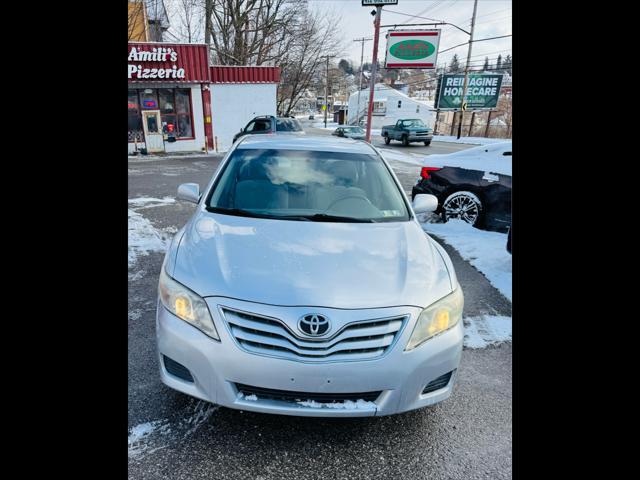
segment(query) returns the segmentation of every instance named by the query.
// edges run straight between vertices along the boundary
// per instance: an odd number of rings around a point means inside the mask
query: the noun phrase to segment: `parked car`
[[[292,117],[279,117],[267,115],[265,116],[258,116],[251,120],[245,127],[240,129],[239,133],[234,136],[233,141],[234,142],[243,136],[253,134],[283,133],[281,132],[304,134],[304,131],[299,121]]]
[[[315,116],[312,114],[310,114],[308,118],[310,120],[314,120]]]
[[[430,164],[421,169],[420,177],[412,190],[412,196],[427,193],[435,195],[440,203],[436,212],[442,215],[444,221],[453,218],[459,218],[480,228],[498,231],[505,231],[511,223],[511,191],[512,143],[508,141],[472,148],[446,155],[429,155],[425,160]]]
[[[411,142],[423,142],[425,146],[430,145],[433,137],[433,130],[426,125],[421,119],[400,119],[393,125],[382,126],[381,133],[386,145],[390,144],[391,140],[398,140],[402,142],[404,146],[408,146]]]
[[[327,417],[376,416],[393,414],[432,405],[451,396],[461,356],[463,340],[463,295],[450,258],[440,245],[423,232],[415,214],[435,210],[438,201],[431,195],[417,195],[412,207],[392,171],[378,151],[368,143],[325,136],[312,137],[267,135],[245,137],[235,143],[202,193],[196,183],[180,185],[178,199],[198,204],[191,220],[173,236],[161,269],[156,324],[161,381],[175,390],[230,408],[276,414]]]
[[[331,134],[336,136],[360,140],[365,139],[366,135],[365,131],[361,127],[357,126],[343,126],[338,128]]]

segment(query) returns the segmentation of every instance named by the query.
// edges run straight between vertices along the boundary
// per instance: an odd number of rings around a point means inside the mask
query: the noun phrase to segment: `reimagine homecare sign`
[[[469,74],[466,100],[467,102],[467,110],[492,109],[497,107],[503,76],[502,74]],[[439,77],[435,99],[434,108],[442,110],[459,110],[462,105],[462,97],[464,81],[464,74],[444,74]]]

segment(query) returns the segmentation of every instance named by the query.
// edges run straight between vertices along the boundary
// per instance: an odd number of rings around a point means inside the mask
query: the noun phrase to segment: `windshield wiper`
[[[358,218],[352,217],[331,215],[323,213],[320,213],[304,217],[312,221],[325,222],[333,222],[356,223],[376,223],[376,220],[372,219]]]
[[[304,216],[273,215],[269,214],[264,214],[236,208],[216,207],[211,207],[209,206],[205,208],[208,212],[225,214],[237,216],[259,218],[277,219],[288,220],[298,220],[309,221],[309,218]]]

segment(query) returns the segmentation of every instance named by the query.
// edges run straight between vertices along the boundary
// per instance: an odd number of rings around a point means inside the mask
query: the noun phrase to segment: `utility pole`
[[[366,38],[365,37],[358,39],[354,39],[354,42],[361,42],[361,52],[360,75],[359,81],[358,100],[358,104],[356,112],[356,125],[359,125],[360,103],[360,99],[362,87],[363,69],[364,42],[371,40],[371,38]]]
[[[211,23],[211,18],[213,7],[213,0],[205,0],[205,43],[210,46]]]
[[[325,96],[325,100],[324,121],[324,126],[326,129],[327,125],[327,119],[328,103],[328,99],[329,71],[329,56],[327,56],[326,59],[326,75]]]
[[[379,38],[380,26],[380,21],[382,6],[378,5],[376,8],[376,13],[374,23],[374,42],[372,60],[372,69],[370,83],[369,99],[367,119],[366,138],[366,142],[371,142],[371,129],[373,105],[374,93],[377,70],[377,59]]]
[[[478,0],[474,0],[474,5],[472,18],[471,23],[469,45],[468,49],[467,62],[466,62],[464,79],[462,97],[462,106],[464,105],[467,93],[468,81],[469,70],[471,59],[474,29],[476,17]],[[457,136],[458,140],[461,136],[461,133],[464,115],[464,111],[461,107]]]

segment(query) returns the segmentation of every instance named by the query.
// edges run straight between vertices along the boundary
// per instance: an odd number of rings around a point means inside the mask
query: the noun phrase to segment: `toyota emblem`
[[[298,327],[300,331],[309,336],[322,336],[330,330],[330,322],[325,316],[318,314],[307,314],[300,318],[298,322]]]

